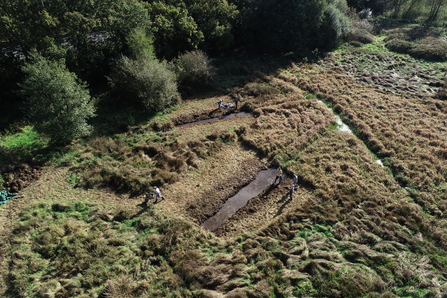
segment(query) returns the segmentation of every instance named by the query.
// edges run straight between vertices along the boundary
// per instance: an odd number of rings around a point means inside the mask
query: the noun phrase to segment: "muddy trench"
[[[311,182],[299,181],[292,199],[290,198],[289,191],[292,181],[286,174],[280,184],[271,184],[275,177],[275,168],[271,168],[266,164],[256,170],[252,169],[250,174],[246,175],[242,183],[238,183],[232,184],[231,179],[223,184],[232,185],[231,190],[227,190],[223,187],[213,193],[204,194],[203,201],[206,198],[218,197],[218,199],[210,199],[215,203],[199,205],[192,205],[188,208],[188,212],[193,218],[197,218],[201,227],[207,230],[212,231],[217,235],[222,236],[236,232],[240,228],[237,228],[235,223],[242,224],[251,217],[255,220],[260,221],[265,220],[264,224],[268,224],[268,221],[283,214],[288,206],[297,205],[306,197],[311,196],[314,188]],[[337,130],[355,136],[350,127],[342,121],[341,117],[338,115],[322,101],[318,100],[335,117],[337,125]],[[376,163],[383,167],[383,162],[371,153]],[[256,213],[264,213],[272,213],[263,217]],[[269,171],[271,175],[263,175],[267,177],[258,177]],[[233,177],[234,183],[239,178]],[[360,139],[359,140],[367,147]]]

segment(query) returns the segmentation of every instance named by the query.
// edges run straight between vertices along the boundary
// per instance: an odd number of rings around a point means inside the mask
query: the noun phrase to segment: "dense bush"
[[[323,0],[313,1],[296,0],[286,2],[274,0],[266,1],[255,0],[249,9],[247,9],[244,16],[242,33],[244,36],[246,46],[252,46],[262,52],[294,52],[298,53],[304,50],[312,50],[316,48],[330,50],[347,33],[349,29],[347,16],[345,14],[348,8],[344,0],[322,1]]]
[[[316,47],[319,48],[330,49],[335,48],[338,43],[350,32],[350,23],[349,19],[346,14],[348,8],[345,0],[333,0],[324,10],[324,20],[319,30],[319,35],[320,39],[316,43]]]
[[[208,57],[203,51],[198,50],[196,51],[187,52],[184,54],[180,55],[178,59],[176,59],[175,64],[176,71],[178,75],[178,80],[180,85],[182,89],[188,91],[192,91],[197,88],[205,86],[212,82],[215,74],[215,70],[211,63],[210,59]]]
[[[154,59],[143,57],[133,60],[122,55],[114,71],[109,78],[109,82],[115,93],[121,100],[123,104],[141,104],[149,111],[154,113],[163,109],[175,103],[179,100],[179,95],[177,91],[176,77],[175,73],[169,70],[166,65]]]
[[[352,42],[354,41],[362,43],[370,43],[374,42],[374,37],[372,33],[373,25],[363,18],[362,20],[357,20],[352,22],[352,26],[350,31],[346,38],[348,41]]]
[[[371,9],[375,15],[377,15],[383,13],[387,7],[390,1],[384,0],[347,0],[348,5],[358,11],[360,11],[367,8]]]
[[[190,15],[193,17],[204,37],[204,41],[200,47],[210,53],[219,54],[226,52],[232,49],[234,45],[234,35],[232,31],[234,25],[237,19],[239,12],[236,7],[231,1],[221,0],[184,0],[178,2],[183,2],[186,6]]]
[[[23,83],[18,85],[22,88],[21,93],[27,102],[26,109],[27,116],[34,125],[36,131],[46,134],[56,143],[63,143],[89,134],[91,129],[87,122],[90,117],[94,116],[94,108],[91,102],[89,92],[86,88],[85,84],[79,82],[75,74],[69,72],[65,67],[64,60],[51,61],[36,53],[34,60],[26,64],[22,69],[27,76]]]
[[[190,50],[194,50],[204,41],[204,37],[197,24],[191,16],[184,5],[171,5],[161,2],[154,2],[150,3],[146,3],[153,25],[155,48],[158,58],[171,59],[175,57],[180,53]]]

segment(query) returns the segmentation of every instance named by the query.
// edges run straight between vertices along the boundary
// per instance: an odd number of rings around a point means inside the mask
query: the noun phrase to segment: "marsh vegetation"
[[[25,122],[16,121],[0,138],[1,187],[20,194],[0,208],[0,252],[4,259],[1,265],[0,295],[7,297],[404,297],[444,297],[447,293],[447,106],[445,99],[447,62],[416,59],[419,50],[398,50],[393,46],[398,38],[420,46],[413,25],[391,22],[353,18],[354,28],[339,49],[328,54],[309,50],[306,59],[289,53],[284,56],[252,55],[209,60],[202,52],[188,52],[168,63],[154,60],[155,55],[165,52],[172,56],[175,42],[158,20],[156,40],[164,40],[163,47],[147,50],[147,33],[129,30],[135,42],[128,51],[169,77],[169,89],[147,78],[151,73],[138,72],[134,62],[123,57],[110,79],[113,89],[103,92],[98,88],[88,105],[95,105],[97,116],[88,120],[91,130],[90,136],[62,143]],[[210,231],[202,228],[203,224],[218,213],[228,200],[254,181],[258,173],[279,166],[289,175],[276,185],[268,183],[230,217]],[[218,30],[205,21],[188,28],[194,33],[186,46],[189,50],[204,37],[209,52],[224,48],[230,25],[243,3],[239,2],[225,7],[224,26]],[[144,5],[150,11],[174,12],[190,21],[184,10],[195,16],[203,14],[198,4],[190,3],[177,9],[154,3]],[[143,195],[153,191],[154,185],[160,187],[165,200],[143,206]],[[132,97],[125,92],[127,79],[140,84],[161,99],[150,98],[135,84]],[[424,33],[442,43],[444,29],[419,30]],[[216,102],[233,103],[236,94],[240,100],[238,110],[219,108]],[[298,174],[299,181],[292,199],[289,195],[292,174]],[[175,91],[174,81],[180,77],[187,84]],[[189,67],[197,61],[207,62],[204,69]],[[404,1],[399,17],[410,6],[410,1]],[[341,120],[351,131],[338,129]],[[337,13],[328,8],[322,14]],[[69,82],[78,88],[72,75]],[[336,24],[343,25],[344,15]]]

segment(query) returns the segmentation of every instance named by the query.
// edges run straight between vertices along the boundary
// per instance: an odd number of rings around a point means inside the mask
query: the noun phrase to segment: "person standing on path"
[[[291,189],[290,187],[289,194],[290,200],[294,199],[293,198],[293,194],[295,190],[295,184],[292,184]]]
[[[234,99],[233,99],[235,103],[235,108],[237,111],[238,107],[238,102],[240,101],[239,96],[237,93],[234,97]]]
[[[293,180],[293,184],[296,185],[297,185],[298,181],[298,176],[295,174],[294,173]]]
[[[279,184],[282,180],[282,178],[283,172],[281,168],[282,167],[278,167],[276,171],[276,176],[274,181],[273,183],[274,185],[279,178]]]
[[[220,109],[222,106],[222,104],[223,100],[220,100],[216,103],[218,104],[218,108],[216,109]]]
[[[156,199],[155,203],[157,203],[159,198],[162,198],[164,201],[164,198],[161,193],[158,187],[154,186],[155,195],[154,193],[154,195]]]

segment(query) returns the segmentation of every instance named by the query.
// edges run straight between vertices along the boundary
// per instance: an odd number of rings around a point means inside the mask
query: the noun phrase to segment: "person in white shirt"
[[[155,195],[154,193],[154,195],[156,200],[155,203],[157,203],[159,198],[163,199],[164,201],[164,198],[161,193],[158,187],[154,186]]]

